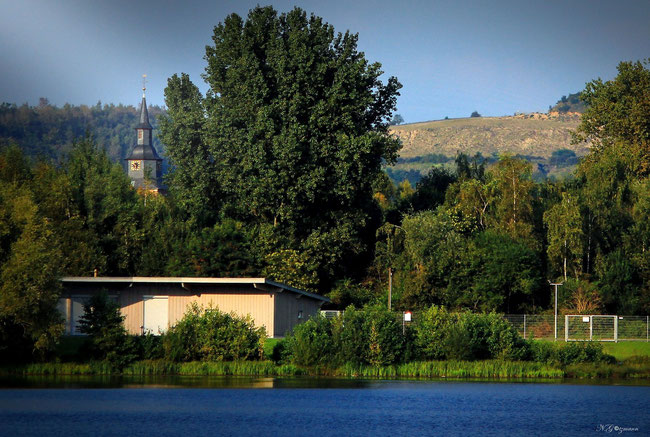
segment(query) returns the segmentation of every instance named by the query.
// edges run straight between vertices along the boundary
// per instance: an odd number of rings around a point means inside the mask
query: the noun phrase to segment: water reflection
[[[127,389],[148,388],[202,388],[225,389],[281,389],[285,388],[300,389],[339,389],[376,388],[385,387],[388,382],[396,388],[407,384],[445,381],[451,383],[481,382],[500,383],[523,383],[577,385],[605,385],[650,386],[650,381],[629,379],[625,380],[615,379],[447,379],[443,378],[433,379],[412,379],[390,380],[319,377],[260,377],[238,376],[195,376],[161,375],[128,376],[110,375],[45,375],[11,376],[0,376],[0,389],[19,388],[85,389],[102,388],[123,388]]]
[[[222,389],[235,388],[265,389],[280,388],[368,388],[377,383],[377,381],[337,378],[303,377],[289,377],[285,378],[234,376],[183,376],[173,375],[119,376],[101,375],[97,376],[89,375],[31,375],[27,376],[0,376],[0,388],[58,388],[62,389],[95,388],[218,388]]]

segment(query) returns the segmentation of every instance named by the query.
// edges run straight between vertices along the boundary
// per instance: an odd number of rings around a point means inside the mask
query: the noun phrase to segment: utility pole
[[[550,285],[555,287],[555,303],[554,330],[554,341],[557,341],[557,326],[558,304],[558,286],[562,286],[564,284],[562,283],[552,283],[550,280],[548,281]]]
[[[388,310],[392,310],[392,288],[393,266],[395,256],[394,251],[395,240],[398,230],[404,232],[404,229],[400,226],[387,223],[377,230],[377,238],[384,234],[386,237],[386,255],[388,259]]]
[[[392,303],[392,280],[393,272],[392,267],[389,267],[389,277],[388,300],[388,310],[391,311]]]

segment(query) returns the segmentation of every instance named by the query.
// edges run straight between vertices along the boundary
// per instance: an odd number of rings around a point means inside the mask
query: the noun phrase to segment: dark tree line
[[[82,105],[78,106],[67,104],[61,107],[50,105],[46,98],[41,98],[39,105],[35,106],[1,103],[0,108],[0,145],[18,144],[26,156],[48,160],[61,161],[69,151],[74,141],[90,133],[113,161],[119,161],[125,158],[134,142],[133,129],[137,123],[138,111],[135,107],[131,106],[98,103],[94,106]],[[164,113],[163,109],[157,106],[149,106],[149,112],[152,125],[156,130],[158,116]],[[158,150],[162,150],[160,142],[154,135],[154,145]]]

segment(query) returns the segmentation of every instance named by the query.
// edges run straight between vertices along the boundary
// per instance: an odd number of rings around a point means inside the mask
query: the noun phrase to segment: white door
[[[168,329],[168,300],[167,296],[143,296],[144,316],[144,333],[150,333],[156,335],[163,333]]]

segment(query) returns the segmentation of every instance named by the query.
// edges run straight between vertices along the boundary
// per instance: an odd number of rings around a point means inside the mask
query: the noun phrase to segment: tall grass
[[[339,376],[354,377],[387,378],[561,378],[565,376],[565,372],[560,369],[540,363],[492,360],[484,361],[425,361],[411,362],[398,365],[378,367],[344,365],[334,373]]]
[[[228,361],[218,362],[198,361],[182,363],[178,363],[162,360],[148,360],[136,362],[124,368],[119,373],[115,368],[104,362],[78,363],[37,363],[13,367],[5,367],[0,369],[0,373],[20,375],[106,375],[119,374],[133,376],[168,375],[174,375],[227,376],[231,375],[244,376],[295,376],[308,374],[307,370],[291,365],[277,365],[270,361]]]
[[[613,378],[650,379],[650,357],[638,357],[625,361],[621,364],[595,363],[581,363],[558,367],[536,362],[509,361],[501,360],[469,361],[420,361],[388,366],[370,366],[347,364],[335,369],[322,366],[306,368],[288,364],[278,365],[270,361],[192,362],[181,363],[159,360],[139,361],[117,372],[114,367],[102,362],[78,363],[37,363],[20,366],[0,368],[0,374],[61,376],[100,375],[155,376],[165,375],[198,376],[329,376],[337,377],[391,379],[406,378],[473,378],[496,379],[541,378],[549,379],[565,378]]]

